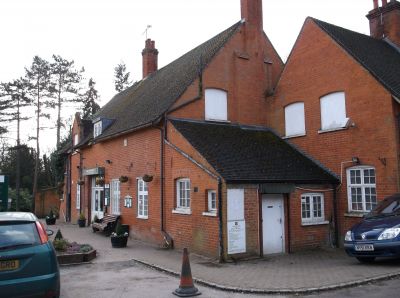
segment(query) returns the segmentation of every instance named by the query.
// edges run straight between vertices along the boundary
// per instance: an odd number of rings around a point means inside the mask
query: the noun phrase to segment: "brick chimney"
[[[379,6],[379,0],[373,0],[374,9],[369,12],[367,16],[369,20],[370,24],[370,34],[372,37],[380,39],[387,38],[398,46],[400,46],[400,3],[396,0],[390,0],[390,3],[386,0],[381,1],[382,5]]]
[[[257,30],[263,31],[263,21],[262,4],[262,0],[241,0],[241,18],[246,20],[246,23],[250,26]]]
[[[152,39],[147,39],[145,42],[145,47],[142,52],[143,68],[143,78],[147,77],[147,76],[156,71],[157,71],[158,67],[158,51],[155,47],[155,41],[150,40]]]

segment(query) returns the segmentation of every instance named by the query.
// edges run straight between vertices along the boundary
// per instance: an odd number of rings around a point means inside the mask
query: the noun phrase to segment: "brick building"
[[[242,20],[161,69],[157,69],[158,52],[153,41],[147,39],[143,53],[143,79],[114,97],[91,119],[81,119],[77,113],[72,130],[73,142],[68,157],[65,197],[61,207],[68,220],[75,222],[82,211],[91,222],[95,215],[101,218],[105,213],[121,214],[122,223],[129,224],[132,237],[161,244],[165,235],[173,239],[175,247],[189,247],[192,251],[222,259],[282,252],[329,243],[334,234],[334,189],[339,180],[334,174],[265,127],[268,102],[266,98],[274,90],[283,69],[283,63],[263,31],[262,20],[262,0],[241,0]],[[302,211],[309,218],[304,221],[300,220]]]
[[[279,134],[321,162],[338,176],[341,182],[337,189],[338,226],[341,236],[380,200],[389,195],[399,191],[399,135],[400,69],[400,3],[396,1],[382,1],[382,6],[375,0],[373,10],[368,13],[367,17],[370,23],[371,36],[367,36],[311,18],[306,20],[286,64],[273,96],[268,98],[267,116],[267,125],[277,130]]]

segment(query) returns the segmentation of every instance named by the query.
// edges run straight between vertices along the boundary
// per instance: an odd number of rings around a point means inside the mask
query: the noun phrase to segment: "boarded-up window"
[[[298,102],[289,105],[285,107],[285,135],[287,136],[304,135],[305,133],[305,122],[304,107],[304,103],[302,102]]]
[[[321,130],[327,130],[345,127],[349,119],[346,117],[345,94],[344,92],[336,92],[325,96],[321,97],[320,101],[321,109]]]
[[[205,89],[205,119],[208,120],[227,121],[227,92],[222,90],[214,89]]]

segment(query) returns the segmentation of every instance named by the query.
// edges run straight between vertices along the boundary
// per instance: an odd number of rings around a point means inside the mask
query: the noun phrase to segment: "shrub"
[[[56,239],[53,241],[53,245],[55,249],[55,250],[60,251],[66,251],[68,246],[68,243],[66,239]]]
[[[61,232],[59,228],[55,236],[55,240],[59,240],[63,239],[62,233]]]

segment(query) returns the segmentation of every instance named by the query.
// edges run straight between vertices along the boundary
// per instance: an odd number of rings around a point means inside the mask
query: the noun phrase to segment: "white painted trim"
[[[202,214],[203,216],[216,217],[217,216],[217,212],[216,211],[214,212],[203,212]]]
[[[305,226],[309,226],[320,225],[324,225],[329,224],[329,221],[323,221],[317,222],[317,221],[315,222],[304,222],[300,225]]]
[[[324,130],[320,129],[322,130],[318,130],[318,133],[321,134],[331,132],[339,131],[343,130],[347,130],[349,128],[347,127],[338,127],[340,128],[336,128]]]
[[[287,139],[299,137],[306,136],[306,133],[302,134],[300,134],[294,135],[285,136],[281,137],[284,139]]]
[[[172,212],[174,214],[180,214],[187,215],[191,215],[192,213],[190,208],[184,208],[186,209],[180,208],[175,208],[177,209],[173,209]]]

